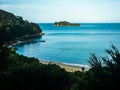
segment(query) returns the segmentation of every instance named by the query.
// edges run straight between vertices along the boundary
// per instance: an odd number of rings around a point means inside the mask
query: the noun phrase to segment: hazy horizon
[[[30,0],[32,1],[26,0],[22,0],[18,1],[14,0],[1,0],[0,3],[0,9],[10,12],[18,16],[22,16],[25,20],[28,20],[32,22],[43,23],[52,23],[56,21],[67,21],[71,22],[88,23],[120,23],[120,14],[119,10],[120,6],[120,0],[100,0],[102,1],[94,0],[58,0],[43,0],[45,1],[39,0]]]

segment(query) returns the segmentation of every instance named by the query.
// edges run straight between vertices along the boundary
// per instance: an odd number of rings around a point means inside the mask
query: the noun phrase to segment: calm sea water
[[[105,50],[106,48],[110,48],[110,44],[112,43],[119,48],[120,44],[120,24],[99,24],[91,23],[93,24],[88,23],[84,24],[83,22],[81,25],[82,26],[68,26],[56,27],[51,23],[43,23],[39,24],[41,28],[45,34],[42,38],[38,38],[34,39],[38,42],[32,43],[21,44],[14,47],[18,48],[17,53],[22,54],[29,57],[35,57],[42,60],[52,61],[64,63],[74,64],[78,65],[81,64],[85,65],[84,64],[88,65],[88,61],[91,53],[96,53],[96,55],[101,56],[105,55],[104,49]],[[40,42],[40,40],[44,40],[47,42]]]

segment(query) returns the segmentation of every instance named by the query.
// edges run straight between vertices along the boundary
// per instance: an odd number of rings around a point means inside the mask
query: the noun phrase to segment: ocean
[[[103,56],[107,55],[104,50],[110,48],[111,43],[113,43],[116,47],[120,49],[120,23],[80,23],[80,26],[65,26],[57,27],[52,24],[54,23],[39,23],[39,25],[45,34],[41,38],[37,38],[33,39],[37,42],[31,43],[20,44],[15,46],[13,46],[17,48],[17,53],[20,54],[30,57],[34,57],[40,59],[40,60],[44,60],[52,62],[58,62],[67,64],[78,65],[89,65],[88,61],[90,56],[94,53],[98,56]],[[40,40],[45,40],[45,42],[40,42]]]

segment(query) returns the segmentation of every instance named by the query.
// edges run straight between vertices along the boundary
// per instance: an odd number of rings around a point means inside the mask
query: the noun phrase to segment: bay
[[[57,27],[52,24],[54,23],[39,23],[39,25],[45,34],[41,38],[37,38],[34,40],[38,41],[33,43],[20,44],[13,47],[19,48],[17,49],[17,53],[30,57],[34,57],[39,59],[53,62],[57,62],[70,64],[79,65],[89,65],[88,61],[91,53],[96,53],[96,55],[101,56],[103,56],[107,54],[103,51],[106,49],[110,48],[110,44],[113,43],[116,47],[120,48],[120,24],[118,23],[79,23],[82,25],[78,26],[65,26]],[[40,40],[44,40],[47,42],[40,42]]]

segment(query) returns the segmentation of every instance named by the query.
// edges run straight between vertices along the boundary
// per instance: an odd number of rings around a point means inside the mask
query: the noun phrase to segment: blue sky
[[[73,22],[120,22],[120,0],[0,0],[0,9],[1,9],[14,13],[15,15],[22,16],[23,18],[33,22],[47,22],[64,21],[62,20]]]

